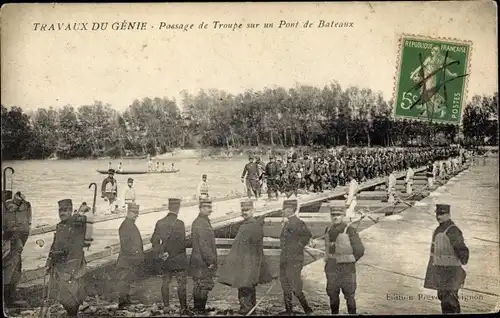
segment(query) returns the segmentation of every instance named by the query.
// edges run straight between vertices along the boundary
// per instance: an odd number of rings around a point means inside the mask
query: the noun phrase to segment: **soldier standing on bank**
[[[458,295],[458,291],[463,285],[465,280],[466,274],[462,266],[468,264],[469,254],[469,250],[466,245],[461,231],[450,218],[450,205],[444,204],[436,204],[436,218],[439,224],[433,234],[429,261],[424,284],[424,288],[437,290],[437,295],[441,303],[442,314],[461,312]]]
[[[202,315],[206,314],[206,305],[208,298],[208,293],[214,288],[214,279],[217,269],[217,252],[215,240],[215,235],[208,216],[212,213],[212,201],[208,199],[202,199],[199,204],[200,212],[197,218],[193,221],[191,230],[192,244],[192,252],[190,260],[190,272],[193,279],[193,294],[194,310],[196,314]]]
[[[86,263],[83,250],[85,241],[85,216],[81,215],[72,215],[73,207],[71,199],[66,199],[58,202],[60,222],[57,225],[53,241],[46,264],[47,271],[51,276],[50,283],[55,294],[55,298],[59,301],[67,312],[69,317],[77,317],[78,308],[83,302],[86,297],[82,279],[86,272]]]
[[[186,238],[184,222],[178,219],[178,215],[180,208],[181,200],[176,198],[170,198],[168,205],[169,213],[157,222],[151,240],[153,252],[160,263],[160,269],[163,275],[163,282],[161,290],[164,307],[168,309],[170,307],[169,296],[169,286],[173,277],[175,277],[177,284],[177,290],[181,311],[181,315],[190,314],[187,305],[187,294],[186,290],[188,262],[186,251]]]
[[[302,290],[303,284],[301,277],[301,273],[304,261],[304,249],[311,239],[312,235],[304,222],[297,217],[296,212],[298,205],[297,200],[285,200],[283,204],[283,215],[287,220],[283,227],[280,238],[280,280],[284,296],[285,311],[281,314],[292,315],[293,311],[292,295],[296,296],[304,310],[305,313],[309,315],[314,312],[309,305]]]
[[[116,266],[118,283],[117,281],[117,287],[119,294],[119,308],[123,308],[130,304],[130,287],[132,282],[136,277],[137,271],[142,267],[144,259],[143,241],[139,230],[135,222],[140,211],[136,208],[132,209],[128,209],[126,217],[119,228],[120,250]]]
[[[356,291],[356,269],[355,264],[364,254],[365,249],[359,236],[355,229],[348,224],[343,222],[344,215],[335,213],[332,208],[331,213],[332,224],[325,230],[325,245],[326,249],[325,258],[325,272],[327,280],[327,285],[326,290],[330,300],[331,313],[335,315],[339,314],[340,301],[339,296],[341,289],[346,301],[349,314],[356,314],[355,289]]]
[[[241,202],[241,213],[244,220],[239,229],[225,262],[220,271],[219,282],[238,289],[238,297],[240,305],[240,314],[246,315],[256,304],[256,291],[255,287],[260,284],[265,284],[271,282],[273,278],[269,270],[269,267],[264,255],[263,243],[264,233],[262,220],[258,220],[253,217],[255,211],[252,200],[247,202]]]

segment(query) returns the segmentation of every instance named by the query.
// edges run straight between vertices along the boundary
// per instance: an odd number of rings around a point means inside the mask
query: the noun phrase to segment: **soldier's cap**
[[[128,178],[127,181],[129,183],[134,181],[133,178]]]
[[[297,209],[298,205],[298,201],[296,200],[285,200],[283,203],[283,209],[289,208],[293,209]]]
[[[254,157],[251,153],[249,156],[249,159],[254,159]]]
[[[111,169],[108,170],[108,174],[115,174],[115,170],[111,168]]]
[[[275,157],[272,153],[270,156],[269,154],[269,159],[274,159]]]
[[[450,214],[450,205],[446,204],[436,204],[436,215]]]
[[[2,198],[4,201],[9,200],[11,200],[13,196],[13,194],[11,190],[3,190],[2,193]]]
[[[206,199],[202,198],[199,202],[199,206],[200,208],[205,206],[206,207],[211,207],[212,205],[212,201],[210,199]]]
[[[345,216],[346,212],[345,209],[339,210],[340,209],[335,209],[335,207],[334,206],[330,206],[330,215],[335,216]]]
[[[241,203],[240,201],[241,208],[241,212],[245,212],[253,209],[254,207],[253,201],[242,201]]]
[[[72,210],[73,208],[72,200],[70,199],[65,199],[58,201],[58,205],[60,210],[63,209],[67,209]]]
[[[169,198],[168,203],[168,208],[170,212],[178,213],[180,209],[181,203],[181,199],[177,198]]]

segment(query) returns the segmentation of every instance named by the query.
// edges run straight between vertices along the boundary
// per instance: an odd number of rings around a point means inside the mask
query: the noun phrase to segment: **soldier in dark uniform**
[[[303,286],[301,276],[304,260],[304,249],[311,239],[312,235],[306,224],[295,215],[297,208],[297,200],[285,200],[283,204],[283,215],[287,220],[283,227],[280,238],[280,246],[281,250],[280,259],[280,280],[284,296],[285,314],[289,315],[293,314],[293,310],[292,295],[294,294],[298,299],[306,314],[312,314],[313,311],[309,305],[302,290]]]
[[[265,284],[271,282],[273,278],[269,271],[269,267],[264,255],[263,244],[264,233],[262,220],[255,219],[253,216],[254,211],[253,202],[241,202],[241,213],[244,220],[239,229],[225,262],[220,271],[219,282],[238,289],[238,297],[240,304],[240,314],[247,314],[256,304],[256,286],[260,284]]]
[[[327,285],[326,290],[330,300],[330,306],[332,314],[337,315],[339,312],[340,301],[339,296],[341,289],[346,301],[349,314],[356,314],[355,289],[356,291],[356,269],[355,264],[364,254],[365,249],[358,234],[354,228],[343,222],[344,214],[333,213],[333,209],[331,212],[332,224],[325,230],[325,244],[326,248],[325,259],[325,272],[327,280]]]
[[[28,238],[31,226],[32,216],[31,204],[26,200],[24,195],[18,192],[12,197],[12,191],[4,191],[3,214],[3,221],[4,237],[8,240],[11,247],[10,252],[5,261],[4,277],[5,293],[8,306],[21,306],[25,303],[18,298],[16,291],[19,282],[22,276],[22,252]]]
[[[215,240],[215,235],[208,216],[212,213],[212,202],[208,199],[202,199],[200,202],[200,212],[198,216],[192,224],[191,234],[192,240],[192,252],[190,260],[190,270],[194,285],[193,290],[194,311],[198,314],[202,315],[206,314],[206,305],[208,298],[208,293],[214,288],[214,279],[217,269],[217,252]]]
[[[271,200],[272,196],[273,192],[275,194],[275,198],[278,199],[278,180],[280,172],[280,168],[276,162],[275,159],[274,155],[269,155],[270,162],[266,165],[265,169],[265,173],[267,181],[267,185],[268,199]]]
[[[288,182],[287,193],[287,197],[290,197],[293,193],[297,198],[298,194],[298,190],[300,178],[299,180],[298,175],[300,171],[300,167],[297,161],[297,154],[293,153],[292,157],[292,161],[287,165],[286,170],[287,168]]]
[[[259,177],[260,169],[254,161],[254,157],[251,155],[249,158],[249,162],[245,166],[241,176],[241,181],[245,182],[247,190],[247,195],[250,200],[254,194],[257,200],[260,196],[260,186]],[[244,180],[246,176],[246,180]]]
[[[468,264],[469,254],[469,250],[466,245],[461,231],[450,218],[450,206],[446,204],[436,204],[436,218],[439,224],[433,234],[429,261],[424,284],[424,288],[437,290],[437,295],[441,303],[442,314],[461,312],[458,295],[458,291],[464,284],[466,274],[462,266]]]
[[[120,250],[116,266],[118,282],[117,283],[117,287],[119,294],[119,307],[123,308],[130,304],[130,287],[132,282],[136,277],[138,270],[143,266],[144,256],[143,241],[139,230],[135,222],[138,216],[139,212],[137,209],[128,209],[126,217],[119,228]]]
[[[305,155],[303,165],[304,163],[304,171],[305,191],[309,191],[311,186],[313,183],[312,176],[314,172],[314,166],[313,162],[311,158],[310,159],[307,153]]]
[[[83,302],[86,297],[82,279],[86,272],[86,262],[84,257],[85,221],[85,216],[81,215],[72,215],[73,209],[72,201],[69,199],[58,201],[59,209],[59,215],[61,222],[57,224],[53,243],[52,243],[46,265],[47,270],[51,275],[50,283],[52,287],[51,289],[55,294],[50,295],[57,299],[65,309],[70,317],[77,317],[78,308]]]
[[[153,253],[156,255],[157,259],[160,263],[160,269],[163,275],[163,283],[161,289],[163,303],[165,308],[169,308],[170,304],[169,299],[169,286],[173,277],[175,277],[177,284],[177,291],[182,315],[190,313],[187,306],[187,294],[186,290],[188,263],[186,251],[186,233],[184,222],[178,219],[178,215],[180,208],[181,200],[176,198],[170,198],[168,205],[169,213],[157,222],[151,240]]]

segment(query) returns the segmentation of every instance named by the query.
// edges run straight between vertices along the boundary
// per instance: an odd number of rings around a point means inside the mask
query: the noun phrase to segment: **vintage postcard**
[[[383,315],[413,314],[490,313],[500,310],[498,145],[498,15],[495,1],[222,3],[4,4],[1,13],[2,282],[4,315],[11,317],[108,317],[331,315],[342,314]]]

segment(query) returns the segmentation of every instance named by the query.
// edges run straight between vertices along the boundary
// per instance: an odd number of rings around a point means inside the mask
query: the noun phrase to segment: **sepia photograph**
[[[164,3],[90,3],[4,4],[1,8],[0,28],[1,50],[2,296],[5,317],[147,317],[486,314],[500,311],[500,252],[498,138],[498,3],[488,0],[443,1]]]

